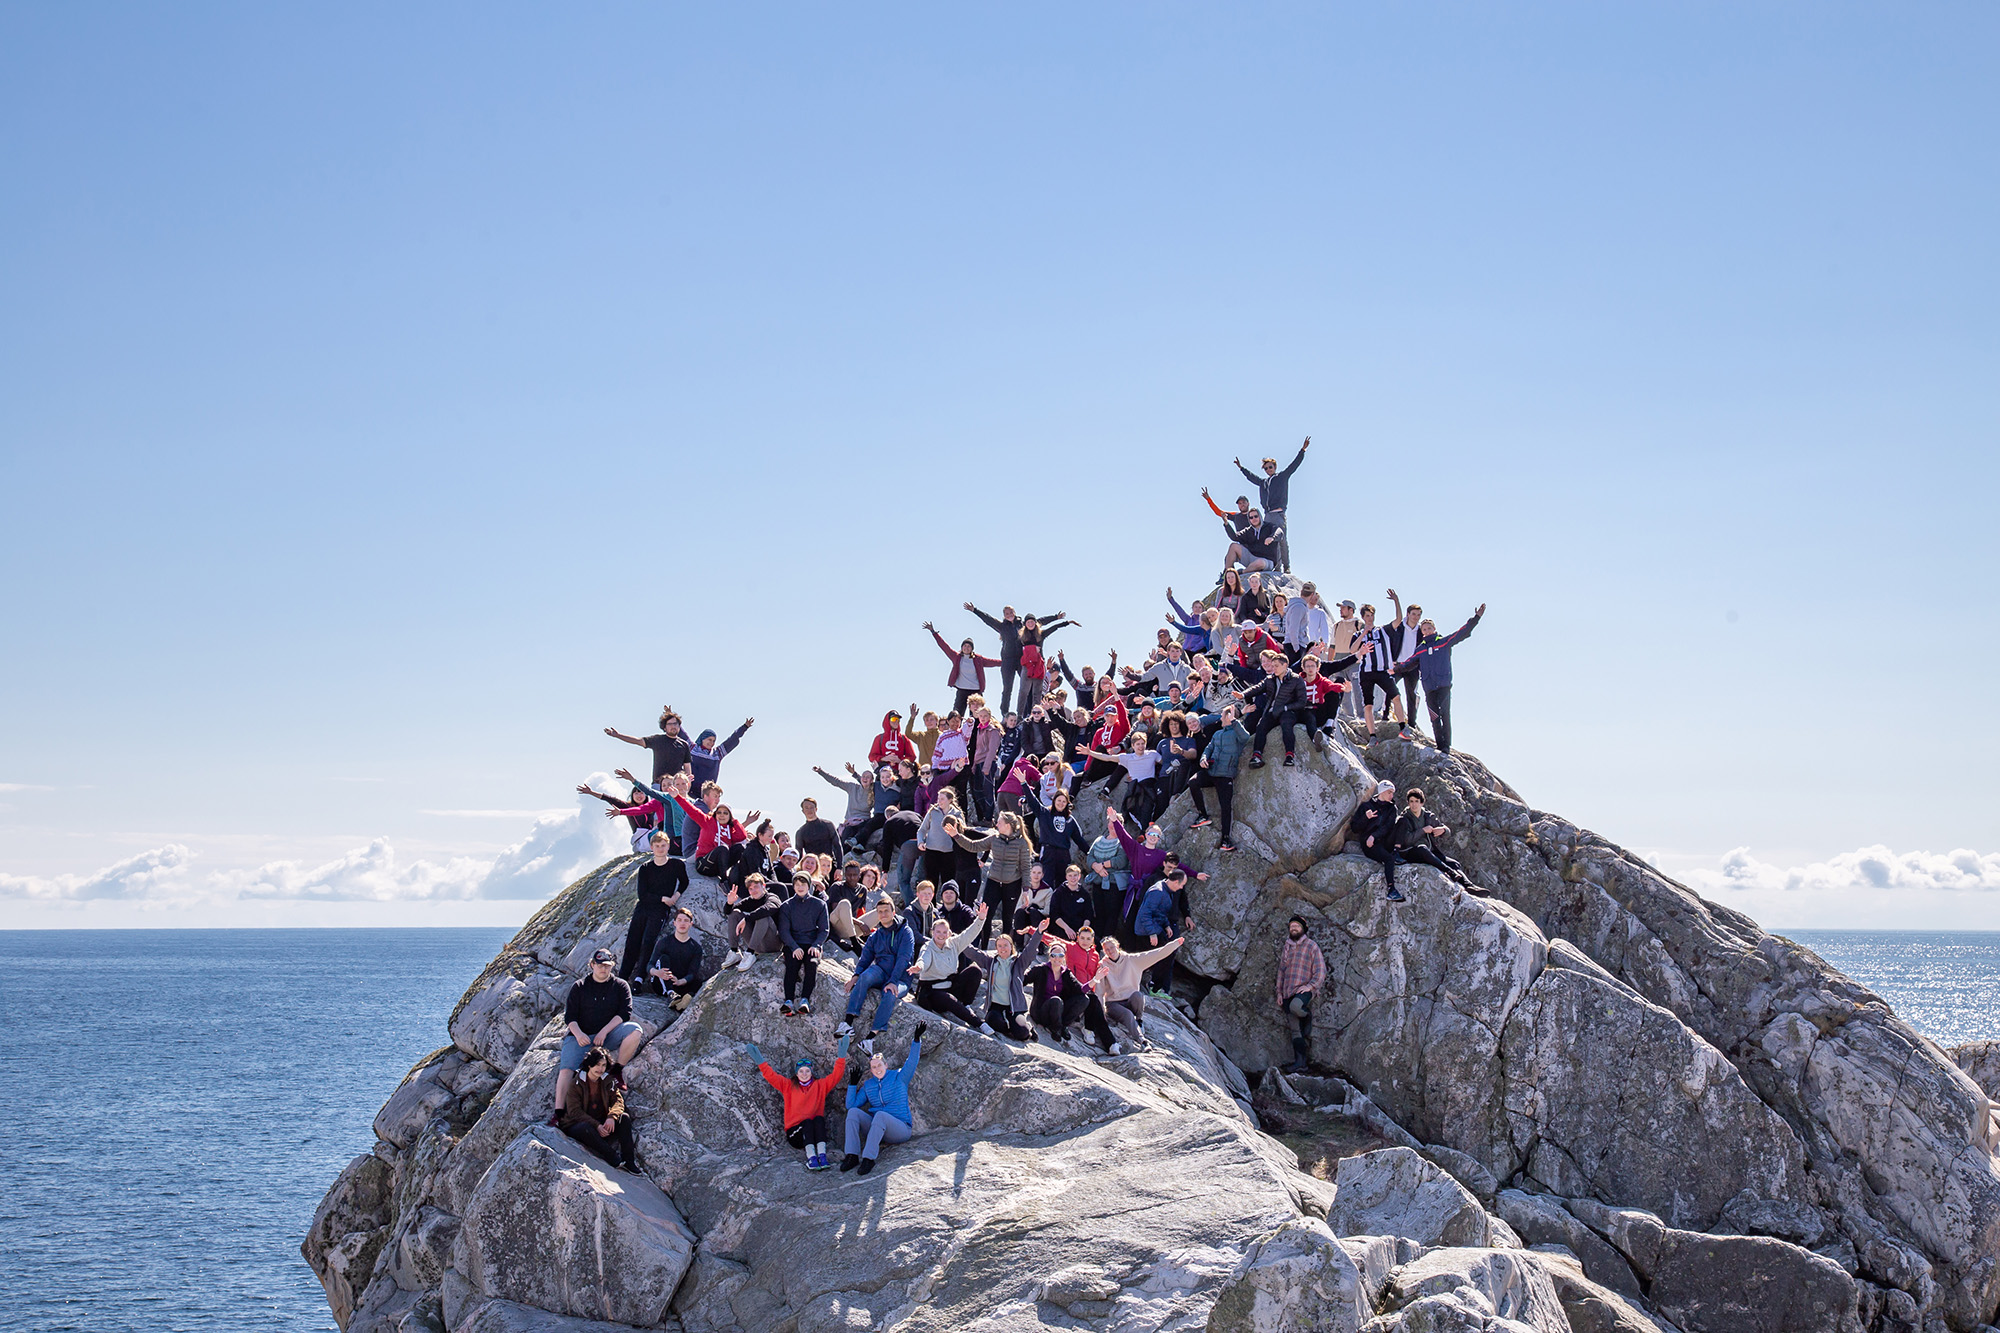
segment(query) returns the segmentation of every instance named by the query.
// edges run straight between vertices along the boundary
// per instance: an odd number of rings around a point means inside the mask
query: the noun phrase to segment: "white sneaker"
[[[732,949],[727,954],[717,970],[727,970],[737,964],[742,955],[739,951]]]
[[[990,1036],[995,1035],[995,1031],[989,1023],[982,1022],[979,1030],[984,1034]]]
[[[1118,1042],[1114,1041],[1109,1049],[1109,1054],[1113,1056],[1118,1056],[1124,1054],[1122,1045]]]
[[[755,957],[754,953],[744,952],[736,965],[739,971],[748,971],[754,963]]]

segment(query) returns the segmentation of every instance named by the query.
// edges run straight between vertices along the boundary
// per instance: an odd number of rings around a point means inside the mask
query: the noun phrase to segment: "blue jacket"
[[[1243,754],[1251,738],[1240,719],[1229,726],[1217,728],[1203,755],[1210,762],[1208,771],[1218,778],[1235,779]]]
[[[1174,893],[1163,880],[1149,887],[1140,902],[1135,920],[1134,928],[1136,935],[1143,938],[1167,933],[1171,929],[1173,913],[1177,905]]]
[[[908,1091],[909,1081],[917,1071],[921,1050],[919,1043],[912,1042],[908,1053],[900,1067],[888,1070],[881,1078],[869,1077],[859,1084],[850,1103],[870,1113],[886,1112],[906,1125],[912,1125]]]
[[[1453,646],[1467,638],[1482,617],[1476,613],[1459,629],[1450,635],[1442,636],[1434,634],[1422,638],[1419,643],[1417,660],[1421,684],[1425,691],[1449,688],[1452,682],[1451,650]]]
[[[877,926],[867,936],[856,964],[857,973],[878,965],[887,973],[890,983],[906,988],[910,985],[907,970],[913,960],[915,949],[914,937],[908,925],[900,919],[888,928]]]

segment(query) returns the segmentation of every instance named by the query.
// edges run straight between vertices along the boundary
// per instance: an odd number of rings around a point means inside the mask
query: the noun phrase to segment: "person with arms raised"
[[[1060,611],[1052,615],[1017,617],[1013,606],[1003,606],[1000,618],[996,620],[968,601],[964,607],[997,633],[1000,641],[1000,655],[998,661],[1001,672],[1002,689],[1001,712],[1006,713],[1012,705],[1014,687],[1021,668],[1023,653],[1022,629],[1029,622],[1035,622],[1045,634],[1072,622],[1064,620]],[[1023,711],[1029,706],[1024,697],[1022,705]]]
[[[935,920],[916,960],[909,969],[914,978],[917,1004],[928,1011],[956,1017],[969,1028],[981,1028],[981,1023],[957,992],[959,973],[966,965],[963,959],[964,950],[983,925],[987,916],[986,906],[981,902],[973,924],[953,935],[950,922],[941,916]]]
[[[660,732],[643,738],[624,734],[611,727],[604,728],[604,733],[612,738],[649,750],[652,757],[652,785],[657,787],[667,779],[689,770],[692,749],[683,733],[683,720],[669,705],[662,709],[659,719]]]
[[[926,621],[922,625],[932,636],[938,647],[950,661],[946,687],[955,691],[954,710],[963,713],[971,696],[984,694],[987,668],[1003,666],[1002,659],[985,657],[978,654],[973,640],[969,637],[962,640],[956,651],[945,641],[932,622]]]
[[[1434,621],[1424,619],[1418,626],[1417,667],[1435,743],[1441,753],[1451,754],[1451,728],[1450,699],[1452,679],[1452,648],[1467,638],[1482,618],[1486,607],[1482,602],[1464,625],[1450,635],[1439,636]]]
[[[1101,1000],[1106,1017],[1119,1031],[1122,1041],[1113,1043],[1109,1049],[1112,1055],[1143,1049],[1146,1044],[1143,1027],[1145,1004],[1141,989],[1145,972],[1162,961],[1185,944],[1188,935],[1184,932],[1161,947],[1140,951],[1125,951],[1115,937],[1103,939],[1101,957],[1093,983]]]
[[[1261,461],[1262,475],[1253,474],[1241,464],[1240,457],[1233,460],[1239,471],[1258,488],[1260,505],[1267,521],[1285,524],[1288,505],[1289,481],[1302,462],[1310,445],[1309,435],[1292,462],[1280,472],[1275,459],[1268,456]],[[1290,571],[1289,542],[1287,538],[1280,546],[1280,569]]]
[[[859,1082],[850,1096],[845,1129],[845,1155],[839,1169],[844,1172],[858,1168],[864,1177],[874,1169],[883,1144],[905,1143],[913,1133],[908,1086],[918,1069],[922,1038],[928,1026],[918,1023],[901,1067],[890,1069],[882,1052],[869,1051],[868,1077]]]
[[[780,1095],[786,1140],[792,1147],[804,1150],[806,1169],[815,1171],[829,1168],[825,1107],[827,1099],[846,1074],[847,1063],[844,1055],[837,1056],[826,1078],[817,1078],[810,1057],[801,1056],[792,1063],[792,1077],[785,1078],[766,1060],[755,1042],[744,1042],[743,1048],[762,1076]]]

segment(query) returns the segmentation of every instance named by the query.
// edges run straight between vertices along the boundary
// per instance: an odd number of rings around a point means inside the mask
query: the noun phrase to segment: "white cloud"
[[[51,791],[56,789],[51,786],[36,784],[12,783],[0,783],[0,793],[10,793],[28,791]]]
[[[493,858],[458,857],[401,864],[389,839],[379,837],[333,860],[312,866],[295,860],[272,861],[252,869],[202,871],[196,851],[173,843],[129,858],[92,874],[41,877],[0,874],[0,898],[75,903],[111,898],[173,907],[250,900],[310,902],[432,902],[489,899],[540,901],[551,896],[592,868],[627,850],[622,824],[604,818],[601,804],[579,797],[577,809],[549,812],[520,812],[536,819],[524,838]],[[596,774],[593,786],[608,780]]]
[[[1969,851],[1897,853],[1879,844],[1799,867],[1779,867],[1757,860],[1746,847],[1738,847],[1724,856],[1716,870],[1695,870],[1686,877],[1691,887],[1706,893],[1780,890],[1790,892],[1861,891],[2000,891],[2000,854]]]

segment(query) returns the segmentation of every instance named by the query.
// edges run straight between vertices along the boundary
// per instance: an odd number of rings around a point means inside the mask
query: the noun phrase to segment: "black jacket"
[[[1302,677],[1294,673],[1288,673],[1282,677],[1271,676],[1244,693],[1244,704],[1262,703],[1267,712],[1280,712],[1290,710],[1308,710],[1311,706],[1311,699]]]
[[[1026,619],[1031,618],[1038,621],[1046,634],[1051,624],[1059,618],[1042,616],[1024,617],[1011,621],[1000,620],[974,608],[972,613],[998,634],[1000,641],[1000,660],[1005,665],[1018,667],[1022,654],[1021,627]]]
[[[777,926],[780,937],[787,950],[823,947],[830,935],[828,909],[825,901],[809,892],[788,897],[779,909],[777,915]]]
[[[1350,837],[1362,844],[1365,851],[1372,855],[1381,855],[1392,845],[1397,813],[1394,805],[1391,801],[1376,799],[1363,804],[1350,820]],[[1370,848],[1367,841],[1372,835],[1376,840],[1376,845]]]
[[[794,845],[803,853],[838,855],[838,830],[832,822],[821,817],[802,824],[795,834]]]
[[[1303,445],[1291,463],[1268,478],[1259,471],[1254,473],[1238,463],[1239,471],[1258,488],[1261,510],[1268,514],[1272,509],[1283,510],[1288,507],[1288,488],[1290,479],[1302,462],[1307,448]]]
[[[1073,892],[1065,884],[1056,888],[1051,895],[1049,914],[1052,920],[1062,922],[1073,931],[1092,921],[1094,913],[1094,904],[1090,892],[1081,886]]]

